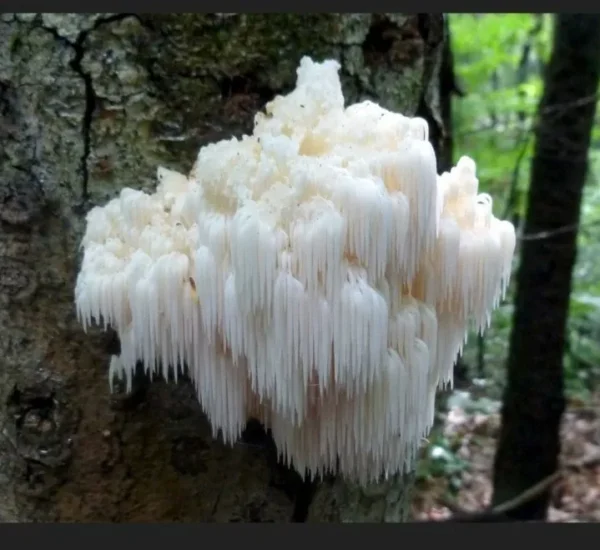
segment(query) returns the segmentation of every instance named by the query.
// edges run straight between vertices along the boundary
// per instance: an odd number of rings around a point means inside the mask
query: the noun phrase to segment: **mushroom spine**
[[[297,87],[286,96],[278,96],[256,115],[253,135],[203,146],[189,176],[159,167],[157,191],[152,195],[126,188],[105,206],[91,209],[82,243],[84,253],[75,291],[77,314],[85,330],[95,321],[116,329],[121,340],[121,356],[111,358],[109,375],[124,374],[130,387],[136,362],[164,375],[187,368],[214,431],[230,444],[237,440],[250,417],[258,418],[271,430],[282,459],[310,477],[333,470],[361,483],[413,468],[419,447],[433,423],[436,388],[452,383],[452,369],[471,325],[482,332],[507,288],[515,245],[514,226],[493,216],[491,196],[479,193],[475,162],[463,156],[451,171],[438,176],[426,121],[391,112],[370,101],[345,107],[336,61],[314,62],[305,56],[297,71]]]

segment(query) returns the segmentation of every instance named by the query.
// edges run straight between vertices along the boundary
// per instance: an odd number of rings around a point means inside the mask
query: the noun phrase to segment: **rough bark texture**
[[[276,94],[288,91],[295,84],[295,70],[302,55],[340,60],[347,101],[372,98],[393,109],[412,115],[418,111],[435,125],[440,123],[437,76],[443,32],[442,16],[365,15],[268,15],[3,14],[0,19],[0,332],[0,521],[399,521],[406,517],[408,485],[401,480],[364,490],[333,480],[313,485],[302,482],[296,474],[278,466],[273,445],[261,427],[251,423],[240,442],[231,449],[212,439],[191,384],[137,379],[133,394],[108,392],[107,357],[120,346],[114,335],[95,331],[85,335],[75,319],[73,289],[80,259],[78,247],[88,209],[115,196],[123,186],[153,190],[158,163],[187,173],[201,144],[249,131],[254,113]]]
[[[547,69],[544,94],[540,105],[524,235],[532,235],[549,232],[539,238],[525,239],[522,246],[521,263],[517,278],[517,293],[508,367],[508,383],[504,397],[501,434],[495,463],[493,504],[499,504],[517,496],[556,471],[560,449],[559,426],[564,406],[563,383],[563,353],[573,265],[576,257],[576,241],[581,199],[587,171],[587,158],[596,107],[600,67],[600,15],[558,15],[556,21],[553,52]],[[508,513],[513,519],[538,520],[546,517],[549,496],[548,492]]]

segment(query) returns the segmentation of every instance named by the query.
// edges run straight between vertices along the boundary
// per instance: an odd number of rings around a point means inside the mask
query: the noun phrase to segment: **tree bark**
[[[454,143],[452,121],[452,101],[455,96],[464,98],[465,94],[459,85],[455,72],[455,66],[451,38],[449,20],[446,18],[444,25],[445,40],[443,45],[440,72],[440,113],[443,124],[436,126],[436,130],[440,132],[438,147],[436,151],[438,160],[438,172],[441,173],[448,171],[452,168],[454,161]]]
[[[547,70],[538,119],[520,267],[518,272],[515,309],[508,365],[508,382],[504,396],[501,433],[495,462],[493,503],[497,505],[517,496],[556,471],[560,449],[559,427],[565,404],[563,389],[563,355],[573,266],[576,258],[576,240],[582,193],[587,172],[587,158],[596,107],[600,68],[600,15],[557,15],[553,51]],[[549,490],[508,514],[513,520],[545,520],[549,499]]]
[[[80,260],[78,247],[89,209],[114,197],[125,186],[153,191],[157,164],[188,172],[201,145],[251,131],[254,113],[277,94],[289,91],[295,85],[295,71],[301,57],[338,58],[347,102],[370,98],[407,115],[422,114],[433,124],[440,124],[438,70],[443,34],[441,15],[270,15],[2,14],[0,24],[0,188],[0,521],[212,521],[216,522],[357,521],[402,521],[408,512],[408,485],[403,478],[362,490],[338,479],[310,485],[278,464],[273,444],[261,427],[251,422],[242,439],[232,449],[213,439],[191,384],[137,379],[132,394],[108,391],[108,357],[120,346],[114,334],[94,330],[85,335],[74,316],[73,291]]]

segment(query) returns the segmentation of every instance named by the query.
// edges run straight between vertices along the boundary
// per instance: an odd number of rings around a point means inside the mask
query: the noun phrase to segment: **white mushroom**
[[[425,120],[408,118],[367,101],[345,108],[336,61],[317,63],[305,57],[300,63],[296,90],[275,99],[256,117],[254,134],[202,147],[190,177],[159,167],[157,192],[152,195],[128,189],[103,208],[94,208],[88,215],[83,260],[75,291],[78,314],[85,328],[94,320],[110,325],[120,334],[122,353],[111,361],[110,374],[123,373],[130,382],[136,361],[142,360],[148,370],[188,369],[213,428],[234,443],[249,416],[257,415],[271,430],[284,459],[309,476],[333,470],[338,462],[340,473],[363,483],[413,467],[420,443],[432,426],[436,388],[452,382],[452,368],[463,346],[470,323],[482,331],[506,290],[515,243],[514,227],[493,217],[491,197],[479,194],[474,162],[464,156],[450,172],[439,176]]]

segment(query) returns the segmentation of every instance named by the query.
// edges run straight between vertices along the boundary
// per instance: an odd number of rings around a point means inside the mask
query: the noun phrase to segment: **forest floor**
[[[491,477],[497,437],[500,424],[499,411],[473,412],[458,403],[448,407],[449,411],[439,427],[427,450],[424,470],[419,476],[412,503],[412,515],[415,520],[441,520],[449,517],[453,514],[448,506],[469,512],[481,511],[489,504],[492,492]],[[548,519],[552,522],[600,522],[600,391],[588,403],[570,402],[563,419],[562,431],[561,478],[553,485],[551,506]]]

